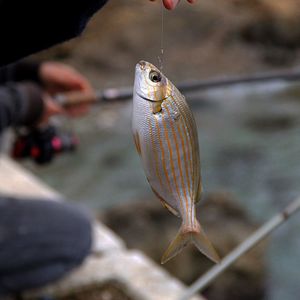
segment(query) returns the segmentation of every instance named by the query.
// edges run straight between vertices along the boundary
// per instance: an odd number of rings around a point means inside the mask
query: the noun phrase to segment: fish
[[[193,243],[203,254],[216,263],[220,261],[219,256],[196,218],[196,205],[200,199],[202,189],[198,137],[196,123],[192,113],[184,97],[175,86],[157,67],[146,61],[141,61],[136,65],[133,98],[132,121],[133,138],[137,151],[140,156],[147,179],[154,193],[165,208],[175,215],[181,218],[182,224],[175,238],[162,256],[161,263],[163,264],[181,252],[188,244]]]

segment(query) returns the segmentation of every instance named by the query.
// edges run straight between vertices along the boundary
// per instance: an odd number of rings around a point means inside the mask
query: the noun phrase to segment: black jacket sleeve
[[[40,63],[32,61],[26,61],[28,60],[24,61],[21,61],[17,63],[11,64],[8,65],[1,68],[0,69],[0,85],[4,83],[10,82],[31,81],[32,81],[41,85],[41,82],[39,76],[39,71]]]
[[[25,1],[15,0],[0,0],[0,33],[1,39],[0,66],[6,65],[21,58],[77,36],[81,33],[90,17],[105,4],[108,0],[78,0],[74,1],[66,0],[46,0],[42,1],[30,0]]]
[[[4,85],[0,87],[0,134],[6,127],[13,126],[31,126],[37,123],[41,117],[44,109],[44,103],[42,99],[42,90],[35,84],[27,82],[22,83],[17,83]]]

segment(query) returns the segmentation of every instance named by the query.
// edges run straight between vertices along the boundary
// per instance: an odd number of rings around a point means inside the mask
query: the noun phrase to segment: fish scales
[[[188,181],[181,170],[186,169],[190,166],[183,165],[186,149],[179,147],[178,143],[180,139],[179,131],[178,129],[182,120],[177,120],[176,122],[167,114],[149,114],[147,118],[149,125],[141,128],[145,129],[139,133],[141,144],[141,155],[145,164],[146,162],[145,168],[148,180],[151,185],[161,197],[167,201],[169,205],[178,210],[177,204],[183,197],[191,199],[191,194],[183,195],[183,191],[185,191]],[[164,101],[163,108],[170,114],[174,112],[173,108],[168,101]],[[144,103],[149,106],[152,104]],[[192,189],[188,187],[190,191]]]
[[[214,261],[218,261],[218,256],[210,243],[196,218],[195,203],[199,200],[201,192],[201,182],[198,138],[195,120],[183,96],[171,82],[152,64],[141,61],[136,67],[133,108],[133,119],[132,124],[135,143],[143,164],[147,179],[152,189],[163,205],[176,215],[182,218],[182,225],[176,238],[170,245],[163,257],[161,262],[165,262],[179,253],[185,245],[191,242],[195,244],[198,249]]]

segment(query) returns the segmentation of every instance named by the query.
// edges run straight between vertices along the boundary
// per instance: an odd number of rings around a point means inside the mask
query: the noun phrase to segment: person
[[[10,126],[34,126],[45,123],[53,115],[59,113],[82,114],[88,109],[83,106],[77,111],[66,111],[53,101],[52,95],[58,92],[78,90],[84,92],[92,90],[86,79],[73,69],[64,65],[51,62],[39,64],[31,64],[17,61],[29,55],[80,35],[93,14],[101,8],[109,0],[82,0],[70,2],[65,0],[37,1],[32,0],[24,1],[0,0],[0,25],[1,41],[0,64],[0,84],[0,132]],[[81,264],[90,251],[92,242],[91,234],[92,230],[90,217],[84,210],[73,205],[46,200],[38,201],[31,199],[24,200],[0,195],[0,296],[10,294],[16,294],[28,289],[42,286],[59,278],[75,267]],[[168,9],[174,9],[180,0],[162,0],[163,5]],[[195,0],[186,0],[192,4]]]
[[[165,7],[166,8],[170,10],[174,9],[178,4],[181,1],[179,0],[163,0],[163,4]],[[196,0],[187,0],[188,2],[192,4],[196,2]],[[157,0],[149,0],[153,2]]]
[[[66,203],[59,203],[47,200],[39,201],[35,199],[19,199],[2,195],[0,199],[0,296],[19,293],[27,289],[40,286],[59,278],[75,267],[81,264],[90,251],[92,240],[92,232],[90,216],[82,208]],[[55,62],[32,63],[23,61],[0,69],[0,133],[5,129],[12,126],[16,127],[20,126],[33,127],[47,123],[51,115],[60,114],[81,115],[87,112],[88,107],[84,106],[66,110],[56,104],[52,97],[57,93],[72,91],[79,91],[83,93],[90,93],[92,89],[88,81],[79,73],[69,66]]]

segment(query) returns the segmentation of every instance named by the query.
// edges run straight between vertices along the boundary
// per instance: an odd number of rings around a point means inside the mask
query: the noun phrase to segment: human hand
[[[53,99],[48,93],[44,93],[42,97],[42,99],[44,103],[44,108],[43,113],[38,123],[38,125],[44,125],[48,123],[50,118],[55,115],[62,114],[66,113],[65,112],[65,110],[53,100]]]
[[[180,1],[181,0],[162,0],[163,4],[165,7],[166,8],[170,10],[174,9]],[[191,2],[191,4],[196,2],[196,0],[187,0],[190,4]],[[154,2],[156,0],[149,0]]]
[[[90,105],[86,104],[82,104],[74,106],[70,106],[64,109],[54,102],[54,100],[49,96],[53,96],[59,93],[65,93],[77,91],[89,94],[93,93],[93,89],[87,79],[76,70],[73,68],[64,64],[50,61],[42,63],[39,70],[39,76],[42,83],[47,94],[45,102],[45,112],[49,107],[49,113],[45,113],[47,116],[59,113],[65,113],[71,116],[75,116],[75,117],[83,115],[87,113],[89,109]]]

